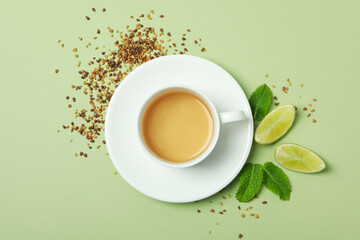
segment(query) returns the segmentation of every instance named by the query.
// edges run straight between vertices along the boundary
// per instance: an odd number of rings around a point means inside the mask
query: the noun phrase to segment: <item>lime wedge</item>
[[[291,127],[294,121],[296,113],[295,107],[292,105],[282,105],[266,115],[264,119],[260,123],[255,132],[255,141],[260,144],[269,144],[274,142],[284,136]]]
[[[317,155],[311,151],[305,148],[295,144],[282,144],[276,147],[275,154],[275,158],[278,163],[287,169],[303,173],[313,173],[323,171],[326,167],[324,161]]]

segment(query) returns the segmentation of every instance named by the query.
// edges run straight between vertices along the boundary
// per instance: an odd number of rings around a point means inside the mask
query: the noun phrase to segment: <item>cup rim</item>
[[[204,94],[199,90],[191,86],[183,84],[175,84],[173,85],[167,85],[159,89],[150,95],[140,108],[137,120],[137,125],[138,141],[144,152],[153,160],[157,163],[164,166],[174,168],[184,168],[194,166],[202,161],[211,153],[215,146],[218,140],[220,129],[220,122],[218,112],[211,100]],[[142,130],[142,124],[143,118],[145,111],[154,98],[168,91],[178,89],[188,91],[197,96],[201,98],[206,105],[210,111],[213,119],[214,125],[214,129],[212,138],[209,144],[205,150],[198,156],[188,161],[182,162],[177,163],[168,161],[159,157],[150,150],[145,141],[143,137]]]

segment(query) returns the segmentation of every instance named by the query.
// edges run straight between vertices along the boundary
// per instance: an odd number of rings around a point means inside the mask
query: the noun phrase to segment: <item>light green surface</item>
[[[87,240],[107,239],[236,239],[241,232],[245,239],[360,239],[358,178],[359,174],[359,111],[358,102],[360,50],[360,1],[325,1],[321,0],[295,1],[282,0],[271,1],[153,1],[93,1],[81,2],[69,1],[0,1],[0,67],[1,71],[0,116],[0,240],[82,239]],[[198,50],[189,52],[214,61],[229,71],[239,82],[248,96],[259,85],[265,82],[277,86],[275,93],[282,104],[291,103],[303,107],[307,99],[317,98],[315,124],[300,110],[293,129],[277,143],[293,142],[312,149],[326,161],[327,168],[323,173],[308,175],[284,170],[291,181],[293,192],[289,202],[283,202],[263,187],[259,198],[248,204],[239,204],[244,208],[251,205],[260,218],[249,217],[241,218],[234,198],[223,200],[219,194],[196,204],[169,204],[150,199],[134,190],[118,175],[114,175],[114,168],[104,149],[93,151],[88,159],[73,157],[75,151],[85,149],[84,139],[55,131],[63,124],[71,120],[73,113],[66,108],[65,96],[73,94],[70,85],[79,79],[71,49],[80,45],[77,36],[93,35],[97,28],[109,26],[123,28],[129,21],[128,16],[142,14],[150,9],[167,16],[163,21],[153,21],[157,27],[165,27],[176,35],[191,27],[193,36],[201,36],[208,52],[201,54]],[[254,144],[249,160],[255,164],[273,160],[275,145],[265,146]],[[289,94],[280,93],[280,88],[289,76],[294,85]],[[209,213],[210,208],[220,209],[218,203],[222,199],[227,213],[223,215]],[[236,180],[224,191],[235,196]],[[90,12],[92,7],[108,9],[105,14]],[[62,50],[56,43],[59,38],[67,45]],[[94,16],[90,22],[85,21],[85,15]],[[54,68],[60,68],[60,74],[54,75]],[[299,88],[300,82],[309,88]],[[203,211],[199,214],[195,212],[197,208]],[[267,205],[260,204],[264,200],[268,201]]]

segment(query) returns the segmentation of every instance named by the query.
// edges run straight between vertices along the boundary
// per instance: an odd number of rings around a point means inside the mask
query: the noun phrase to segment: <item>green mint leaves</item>
[[[259,191],[261,187],[263,179],[263,170],[261,165],[259,164],[253,164],[247,163],[244,167],[241,172],[240,182],[239,187],[236,194],[236,198],[241,202],[247,202],[251,200]]]
[[[287,177],[283,171],[272,163],[270,162],[266,162],[263,167],[259,164],[253,164],[249,163],[245,164],[245,165],[240,173],[240,181],[238,189],[236,195],[237,200],[240,202],[247,202],[251,200],[260,190],[262,183],[271,191],[279,196],[281,200],[289,200],[291,192],[291,187]]]
[[[291,191],[291,187],[288,179],[286,175],[281,169],[270,162],[268,162],[264,164],[264,184],[266,187],[268,189],[279,196],[281,200],[289,200],[290,198]]]
[[[260,86],[251,94],[249,101],[252,111],[255,120],[261,121],[264,118],[268,111],[272,98],[272,93],[269,87],[265,84],[264,84]]]
[[[240,177],[240,181],[236,196],[237,200],[241,202],[247,202],[254,198],[254,197],[260,190],[263,182],[267,189],[279,196],[281,200],[289,200],[291,193],[291,186],[285,173],[271,162],[266,162],[265,165],[246,163],[239,175]],[[263,120],[267,113],[271,103],[272,97],[271,89],[265,84],[263,84],[254,91],[250,97],[249,101],[254,119],[255,120],[259,121]]]

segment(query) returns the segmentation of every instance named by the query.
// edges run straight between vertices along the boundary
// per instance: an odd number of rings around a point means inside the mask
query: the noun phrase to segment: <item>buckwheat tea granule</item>
[[[124,30],[116,30],[109,27],[107,29],[111,35],[106,34],[104,37],[110,37],[113,41],[113,45],[109,48],[105,48],[105,46],[95,46],[94,51],[101,50],[101,55],[94,53],[95,56],[87,60],[84,68],[78,71],[81,81],[77,80],[70,86],[77,93],[88,99],[89,106],[81,105],[76,102],[76,106],[68,105],[69,108],[75,108],[73,124],[64,124],[64,129],[69,129],[71,133],[76,132],[85,138],[88,142],[88,148],[92,149],[97,139],[102,138],[102,134],[104,130],[105,113],[110,100],[115,90],[126,76],[136,67],[152,59],[170,54],[183,54],[188,51],[184,44],[180,47],[174,42],[170,48],[164,43],[173,41],[172,35],[168,30],[166,35],[164,28],[157,30],[149,24],[154,17],[154,11],[150,9],[150,13],[144,14],[140,14],[138,18],[130,17],[131,21],[136,21],[133,28],[128,24]],[[98,35],[105,35],[101,29],[95,29],[96,35],[92,40],[96,40]],[[84,46],[90,51],[90,47],[93,43],[89,42]],[[74,53],[78,52],[78,48],[71,48]],[[78,61],[76,66],[80,67],[82,61]],[[164,15],[159,15],[160,19],[164,18]],[[86,20],[90,20],[90,17],[86,16]],[[83,37],[78,37],[81,42]],[[190,32],[190,28],[184,31]],[[74,57],[79,58],[77,53]],[[105,7],[102,12],[106,12]],[[203,47],[200,52],[204,52]],[[58,73],[57,68],[54,72]],[[146,20],[147,24],[142,22]],[[79,156],[85,156],[83,153]],[[94,12],[97,10],[90,9]]]

